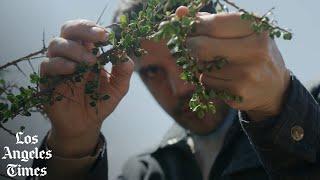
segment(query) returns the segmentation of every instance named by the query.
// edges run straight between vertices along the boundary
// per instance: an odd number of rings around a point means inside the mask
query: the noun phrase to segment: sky
[[[102,19],[101,23],[107,25],[112,18],[112,14],[119,6],[120,1],[112,0],[92,0],[88,1],[82,0],[57,0],[53,1],[45,0],[0,0],[0,64],[16,58],[21,57],[31,52],[38,50],[42,47],[42,33],[45,29],[46,39],[47,43],[54,37],[59,35],[60,27],[65,21],[73,19],[87,19],[96,21],[105,4],[109,2],[109,7]],[[142,152],[151,147],[156,145],[173,122],[171,118],[161,109],[142,83],[136,73],[132,78],[129,92],[113,113],[107,118],[102,128],[102,132],[107,139],[108,145],[109,167],[109,174],[112,179],[120,173],[121,167],[126,160],[131,156]],[[294,0],[273,0],[245,1],[236,0],[237,3],[248,10],[263,14],[273,7],[277,7],[274,11],[274,16],[280,26],[291,28],[295,38],[291,41],[278,40],[277,43],[288,68],[304,83],[308,85],[320,78],[320,62],[319,45],[320,39],[319,35],[320,29],[320,25],[318,9],[320,2],[315,0],[306,0],[302,1]],[[18,127],[17,124],[25,124],[27,134],[37,134],[42,139],[50,127],[50,123],[39,115],[35,114],[30,118],[21,118],[14,122],[9,124],[9,127],[14,128]],[[17,148],[31,149],[35,147],[19,147],[14,144],[15,138],[0,131],[0,136],[5,138],[1,138],[0,150],[4,144],[8,144],[12,147]],[[26,84],[26,78],[17,74],[15,69],[11,69],[7,76],[18,84]],[[3,168],[7,162],[1,160],[0,167],[0,173]],[[30,72],[30,68],[26,65],[22,65],[23,69]],[[34,62],[35,66],[41,61]]]

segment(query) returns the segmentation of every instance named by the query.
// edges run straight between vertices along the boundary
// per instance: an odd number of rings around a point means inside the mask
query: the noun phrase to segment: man
[[[99,114],[88,105],[89,100],[84,93],[84,82],[75,85],[73,95],[68,85],[60,85],[55,89],[69,98],[45,108],[53,126],[41,147],[52,149],[54,158],[46,161],[34,161],[34,167],[48,167],[48,174],[45,179],[108,179],[108,168],[106,143],[100,132],[101,124],[113,111],[128,90],[130,78],[135,68],[152,94],[164,110],[173,117],[177,124],[171,129],[157,149],[130,159],[126,164],[119,179],[138,180],[156,180],[160,179],[179,180],[205,180],[276,179],[320,179],[320,107],[313,97],[287,68],[275,43],[266,33],[256,34],[251,30],[249,22],[241,20],[238,13],[216,15],[202,12],[198,14],[199,21],[196,26],[196,32],[188,39],[187,44],[193,55],[199,59],[200,63],[210,62],[217,57],[226,57],[229,63],[220,70],[215,70],[201,75],[201,82],[208,88],[227,91],[244,98],[243,102],[216,100],[217,114],[206,114],[202,120],[189,110],[188,102],[194,90],[193,86],[178,78],[181,70],[175,63],[175,59],[171,56],[164,42],[156,43],[149,40],[142,41],[142,46],[149,54],[139,59],[133,57],[130,61],[112,67],[111,76],[103,71],[100,75],[100,91],[108,93],[111,97],[108,101],[98,102]],[[41,75],[61,75],[73,73],[77,64],[84,61],[93,64],[98,60],[91,52],[94,42],[106,41],[109,35],[105,29],[87,20],[68,21],[61,29],[61,36],[52,41],[48,49],[49,60],[41,63]],[[188,9],[182,6],[177,9],[176,14],[182,16],[188,13]],[[93,73],[85,76],[86,80],[93,79]]]

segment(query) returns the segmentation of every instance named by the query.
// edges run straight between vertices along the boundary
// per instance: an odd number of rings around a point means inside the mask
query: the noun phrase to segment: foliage
[[[4,128],[3,124],[19,115],[24,116],[30,116],[32,112],[39,112],[44,113],[44,105],[48,104],[50,105],[67,97],[62,94],[58,94],[53,90],[59,83],[74,83],[81,82],[85,73],[90,71],[96,73],[96,78],[86,83],[85,88],[85,92],[91,99],[90,104],[94,109],[98,100],[109,100],[108,94],[99,94],[97,90],[99,83],[98,75],[105,65],[109,63],[115,64],[127,61],[129,56],[142,56],[147,53],[140,45],[141,40],[148,39],[156,41],[165,40],[170,51],[175,58],[178,66],[182,67],[183,71],[180,78],[197,87],[189,103],[190,109],[196,113],[201,119],[207,113],[215,113],[216,109],[212,99],[219,98],[242,102],[242,98],[223,91],[219,92],[206,89],[198,79],[197,74],[212,70],[213,65],[219,70],[228,62],[224,57],[219,58],[207,66],[198,66],[196,58],[192,57],[186,46],[186,40],[189,34],[193,32],[196,21],[196,14],[203,7],[211,1],[207,0],[170,0],[166,1],[158,0],[150,0],[144,3],[143,8],[139,13],[133,12],[129,14],[120,16],[119,23],[112,25],[112,30],[110,34],[108,42],[97,43],[92,53],[96,54],[100,51],[101,53],[96,64],[90,66],[84,63],[78,65],[75,73],[67,76],[41,77],[35,72],[30,75],[30,85],[26,87],[19,87],[10,85],[3,79],[0,80],[0,120],[1,128],[11,132]],[[282,37],[286,40],[290,40],[293,36],[290,32],[277,26],[269,19],[268,14],[260,17],[252,13],[246,11],[235,4],[227,0],[217,0],[213,5],[217,13],[228,11],[228,6],[236,9],[242,13],[241,18],[252,22],[252,29],[257,33],[264,31],[268,31],[271,38]],[[8,63],[0,67],[0,71],[11,66],[16,66],[22,72],[18,65],[22,61],[28,61],[32,67],[30,60],[39,54],[43,54],[46,50],[45,46],[41,51]],[[174,8],[178,5],[186,5],[189,9],[189,14],[183,17],[177,17],[174,13]],[[40,91],[39,84],[46,85],[47,89]],[[103,47],[112,45],[110,50],[104,52]]]

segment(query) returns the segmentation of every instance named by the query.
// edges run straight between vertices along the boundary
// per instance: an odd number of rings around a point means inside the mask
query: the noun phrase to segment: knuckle
[[[58,37],[56,37],[52,39],[49,44],[48,49],[49,54],[50,54],[56,50],[60,45],[61,47],[61,45],[64,40],[65,39]]]
[[[65,22],[62,24],[60,31],[62,35],[63,34],[67,31],[70,26],[70,25],[74,23],[74,20],[70,20]]]
[[[209,58],[208,55],[209,50],[208,47],[205,42],[206,42],[206,40],[203,36],[199,37],[192,38],[188,41],[187,45],[189,48],[193,56],[198,58],[204,60]]]
[[[71,20],[67,21],[62,25],[61,30],[61,36],[63,37],[67,36],[75,30],[81,28],[86,28],[90,27],[95,26],[95,23],[91,21],[84,19],[78,19],[74,20]]]
[[[254,50],[253,52],[256,59],[266,60],[270,56],[269,53],[269,46],[268,39],[263,36],[256,36],[256,38],[254,38],[254,43],[251,45],[253,45],[252,49]]]

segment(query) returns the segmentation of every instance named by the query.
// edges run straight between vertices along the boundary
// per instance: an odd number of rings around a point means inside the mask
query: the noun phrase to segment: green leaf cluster
[[[130,12],[130,14],[124,14],[119,17],[119,22],[112,26],[108,41],[96,43],[92,52],[95,56],[99,54],[97,63],[93,65],[89,65],[85,63],[81,63],[77,65],[75,73],[63,76],[41,77],[36,73],[30,74],[30,83],[34,86],[22,87],[11,87],[4,79],[0,78],[0,123],[4,123],[14,118],[19,115],[24,116],[30,116],[33,111],[37,110],[43,112],[44,105],[51,105],[56,101],[61,101],[65,99],[64,95],[55,93],[55,87],[61,83],[78,83],[83,81],[85,73],[94,73],[95,77],[91,80],[85,83],[84,93],[91,98],[89,103],[92,107],[97,108],[97,102],[101,100],[109,100],[109,94],[99,93],[100,74],[106,64],[110,63],[114,65],[128,61],[128,56],[134,56],[139,57],[149,53],[141,48],[141,41],[147,39],[157,41],[167,40],[167,46],[171,53],[176,59],[176,64],[182,68],[181,79],[193,84],[196,88],[194,93],[189,102],[190,109],[202,118],[208,113],[216,113],[216,108],[213,102],[216,98],[241,102],[242,98],[224,91],[218,92],[206,89],[200,81],[198,75],[205,71],[217,70],[222,69],[227,62],[225,58],[221,57],[210,63],[205,66],[201,66],[197,63],[197,59],[191,56],[190,52],[186,46],[187,37],[195,30],[196,19],[196,15],[204,5],[210,4],[210,0],[149,0],[144,2],[143,9],[138,12]],[[286,40],[292,39],[292,33],[287,30],[274,25],[267,16],[259,17],[242,9],[238,9],[242,12],[241,18],[248,21],[252,22],[252,29],[257,33],[268,31],[271,38],[282,38]],[[174,11],[180,5],[186,5],[189,9],[189,14],[181,18],[175,16]],[[228,11],[227,5],[221,2],[228,2],[221,0],[217,0],[212,4],[218,13]],[[48,89],[40,91],[39,87],[41,84],[46,85]],[[113,46],[108,51],[104,51],[104,46],[109,46]]]

